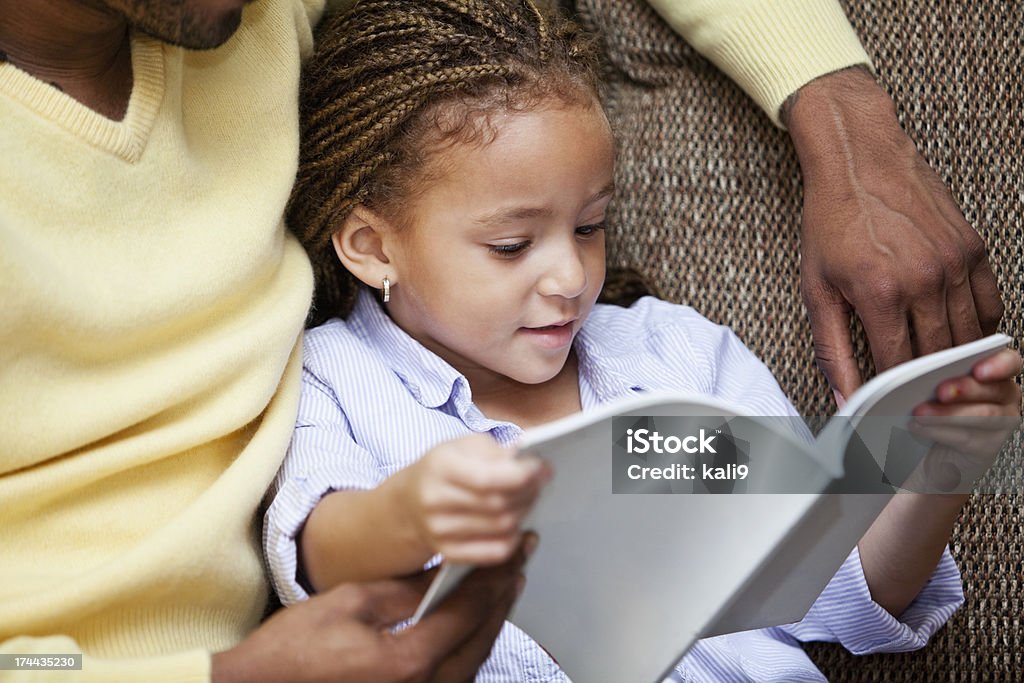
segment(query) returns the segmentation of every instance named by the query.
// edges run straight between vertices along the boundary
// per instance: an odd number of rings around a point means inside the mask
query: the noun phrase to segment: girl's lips
[[[571,342],[573,338],[573,322],[571,321],[560,325],[555,325],[536,328],[531,328],[525,327],[520,329],[524,334],[543,348],[556,349],[568,346]]]

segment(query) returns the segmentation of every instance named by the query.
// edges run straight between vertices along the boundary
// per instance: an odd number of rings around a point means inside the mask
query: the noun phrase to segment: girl
[[[295,433],[266,521],[265,548],[280,597],[288,604],[341,582],[417,572],[437,552],[454,562],[498,563],[519,543],[519,524],[550,473],[544,464],[509,450],[523,429],[643,390],[699,391],[736,403],[759,415],[797,415],[766,368],[729,332],[688,309],[645,297],[629,308],[595,304],[605,279],[604,213],[613,191],[614,142],[598,97],[593,50],[572,24],[544,13],[528,0],[369,0],[324,24],[302,92],[303,142],[289,219],[313,259],[317,290],[313,321],[322,325],[306,334],[303,393]],[[798,646],[801,640],[834,640],[859,653],[919,648],[962,602],[958,572],[944,547],[964,497],[898,495],[800,624],[703,640],[677,665],[676,680],[825,680]],[[939,390],[941,401],[921,407],[921,413],[1017,413],[1019,356],[1007,351]],[[478,681],[565,681],[555,662],[524,634],[508,624],[481,672]]]

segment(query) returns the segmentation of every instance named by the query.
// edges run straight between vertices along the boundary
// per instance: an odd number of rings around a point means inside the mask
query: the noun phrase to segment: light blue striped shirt
[[[296,537],[317,502],[332,490],[371,489],[439,443],[475,432],[488,432],[502,444],[513,444],[523,431],[515,424],[487,419],[474,405],[467,380],[447,363],[423,347],[392,322],[368,292],[363,291],[347,321],[333,320],[307,333],[304,348],[303,386],[296,427],[289,452],[272,490],[273,500],[265,518],[264,541],[266,556],[276,590],[286,605],[308,597],[297,581]],[[583,411],[632,393],[656,390],[698,392],[734,403],[755,416],[792,416],[797,414],[769,371],[728,328],[713,324],[689,308],[645,297],[629,308],[597,305],[573,343],[578,358],[580,395]],[[679,663],[670,681],[716,682],[794,682],[826,680],[800,648],[800,641],[837,641],[856,654],[905,651],[920,648],[963,602],[959,573],[947,549],[930,581],[898,621],[871,599],[855,549],[801,623],[700,640]],[[568,681],[567,677],[541,648],[515,626],[507,623],[476,680],[480,683]]]

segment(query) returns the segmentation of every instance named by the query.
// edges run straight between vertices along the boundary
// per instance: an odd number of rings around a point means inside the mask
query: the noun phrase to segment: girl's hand
[[[968,485],[990,467],[1010,434],[1018,426],[1021,413],[1021,391],[1014,379],[1022,370],[1022,358],[1017,351],[1005,350],[976,364],[969,375],[949,380],[938,386],[935,399],[916,407],[910,430],[917,435],[935,442],[940,448],[930,456],[924,467],[933,474],[929,478],[940,490],[949,491],[953,487]],[[968,481],[962,476],[969,474]]]
[[[518,455],[515,450],[502,447],[487,435],[475,434],[439,445],[406,470],[406,510],[424,543],[433,552],[440,552],[448,562],[481,565],[499,564],[511,557],[521,541],[520,523],[531,508],[542,486],[551,476],[550,466],[535,457]]]

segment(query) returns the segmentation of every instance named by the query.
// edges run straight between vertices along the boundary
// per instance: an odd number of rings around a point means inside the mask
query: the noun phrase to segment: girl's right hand
[[[531,455],[518,455],[516,450],[500,446],[487,434],[475,434],[438,445],[404,472],[406,494],[403,498],[408,513],[425,545],[433,552],[442,554],[448,562],[481,565],[499,564],[511,557],[521,541],[521,522],[531,508],[541,488],[551,478],[551,469],[545,462]]]

